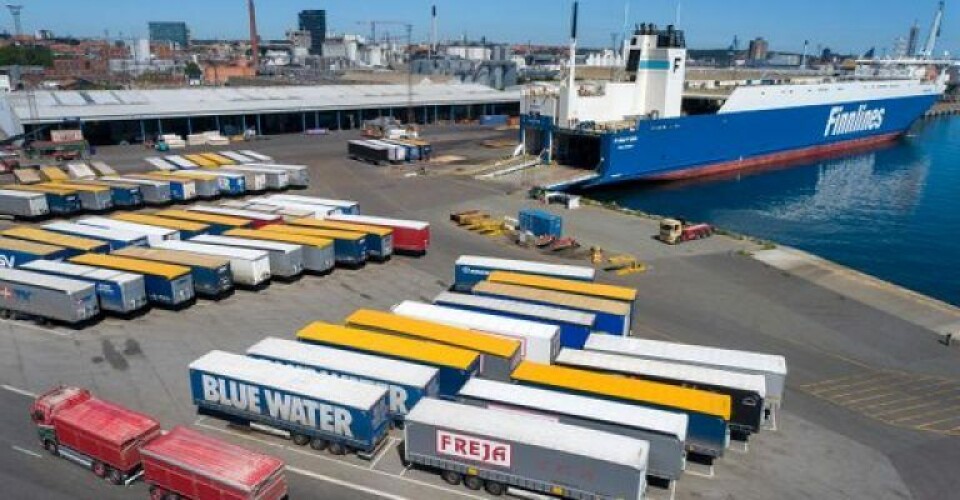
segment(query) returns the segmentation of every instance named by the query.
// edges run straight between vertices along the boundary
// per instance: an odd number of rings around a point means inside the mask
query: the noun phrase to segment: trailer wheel
[[[299,446],[304,446],[310,443],[311,439],[309,436],[302,434],[292,434],[292,439],[293,443]]]
[[[149,491],[151,500],[164,500],[165,495],[165,491],[163,489],[156,486],[151,486]]]
[[[43,443],[44,448],[53,456],[59,456],[59,451],[57,443],[51,440],[48,440]]]
[[[107,468],[105,464],[99,461],[93,461],[91,465],[91,469],[94,474],[98,477],[103,478],[107,475]]]
[[[506,486],[502,483],[497,482],[489,480],[485,482],[484,487],[487,493],[493,496],[500,496],[504,494],[506,490]]]
[[[109,468],[107,474],[107,478],[109,482],[115,485],[121,485],[123,482],[123,474],[118,470],[113,468]]]
[[[451,485],[456,485],[460,484],[462,480],[462,476],[458,473],[454,471],[445,470],[441,472],[441,478],[447,483]]]
[[[465,476],[463,479],[463,483],[465,487],[471,490],[480,490],[483,486],[483,480],[476,476]]]
[[[344,445],[340,443],[332,442],[328,444],[328,451],[333,455],[343,455],[346,453],[346,449]]]
[[[321,451],[328,447],[328,442],[322,439],[316,438],[310,441],[310,447],[314,450]]]

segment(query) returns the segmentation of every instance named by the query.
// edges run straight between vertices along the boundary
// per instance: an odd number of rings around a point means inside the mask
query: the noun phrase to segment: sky
[[[737,34],[743,47],[750,38],[762,36],[770,41],[772,50],[800,51],[804,40],[810,40],[811,50],[828,46],[836,52],[861,53],[874,46],[880,51],[893,48],[895,37],[905,36],[914,20],[920,22],[922,42],[928,32],[938,0],[580,0],[580,45],[595,47],[610,46],[612,33],[623,31],[625,5],[629,5],[630,25],[641,22],[672,23],[679,17],[679,26],[685,30],[689,48],[726,48]],[[262,38],[281,39],[287,29],[296,27],[298,11],[305,9],[327,9],[328,31],[369,34],[369,20],[408,22],[414,25],[414,39],[426,40],[429,35],[430,5],[438,5],[440,39],[467,37],[518,43],[560,44],[568,41],[570,0],[257,0],[259,32]],[[27,33],[44,27],[59,35],[102,36],[107,29],[111,37],[146,37],[148,21],[186,21],[190,27],[194,38],[241,38],[248,35],[246,0],[164,0],[158,3],[141,0],[17,0],[24,5],[22,23]],[[960,53],[960,6],[952,11],[949,2],[938,52]],[[0,11],[0,30],[13,31],[12,17]],[[404,28],[397,26],[385,26],[377,30],[399,36]]]

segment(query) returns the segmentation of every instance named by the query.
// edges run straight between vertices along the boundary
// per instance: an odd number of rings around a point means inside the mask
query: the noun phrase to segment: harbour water
[[[882,149],[843,157],[682,183],[628,186],[590,193],[591,197],[650,213],[708,222],[727,229],[792,246],[956,305],[960,305],[960,117],[933,119],[919,123],[904,140]]]

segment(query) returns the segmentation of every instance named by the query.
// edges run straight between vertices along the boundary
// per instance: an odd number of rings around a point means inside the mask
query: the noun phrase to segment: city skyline
[[[926,39],[938,0],[907,2],[895,0],[848,0],[840,3],[817,0],[771,7],[762,0],[737,0],[734,7],[709,0],[653,0],[648,2],[611,0],[581,0],[580,32],[581,46],[602,47],[611,45],[611,33],[623,31],[625,5],[629,5],[629,23],[652,22],[663,24],[678,23],[687,33],[688,45],[695,48],[720,48],[730,45],[736,34],[743,50],[747,41],[760,35],[769,41],[771,50],[800,51],[804,40],[811,40],[811,51],[822,45],[838,52],[861,53],[874,46],[879,52],[894,49],[894,39],[906,36],[915,20],[920,24],[921,42]],[[345,1],[263,0],[258,4],[258,29],[263,39],[280,39],[288,29],[296,29],[299,10],[326,9],[328,32],[368,34],[370,20],[404,21],[414,24],[414,40],[428,39],[430,5],[438,5],[441,39],[471,38],[511,43],[564,44],[569,32],[569,7],[573,0],[528,0],[524,2],[489,0],[480,7],[466,8],[457,0],[405,0],[401,5],[385,0],[358,3]],[[107,30],[111,37],[146,38],[148,21],[186,21],[194,39],[240,39],[248,37],[246,0],[169,0],[166,4],[174,15],[159,15],[143,6],[102,0],[71,1],[65,0],[37,0],[25,3],[22,19],[25,34],[48,28],[59,36],[102,37]],[[947,4],[943,33],[937,51],[953,51],[960,43],[960,34],[949,30],[959,20]],[[6,12],[0,15],[0,28],[13,33],[13,18]],[[110,16],[84,16],[91,12],[101,12],[98,5],[111,12]],[[398,37],[401,28],[393,26],[380,31]]]

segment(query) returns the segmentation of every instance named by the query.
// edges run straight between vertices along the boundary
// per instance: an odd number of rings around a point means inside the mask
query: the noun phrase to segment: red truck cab
[[[139,475],[141,463],[140,449],[144,444],[160,434],[160,424],[150,417],[94,397],[88,390],[75,387],[57,387],[37,397],[31,408],[30,414],[37,428],[39,438],[44,448],[53,455],[63,457],[89,468],[98,476],[106,479],[115,484],[120,484],[134,480]]]
[[[145,480],[150,486],[151,499],[158,500],[172,497],[196,500],[278,500],[286,498],[288,494],[283,462],[276,458],[251,451],[207,436],[184,427],[177,427],[153,440],[141,449]]]

